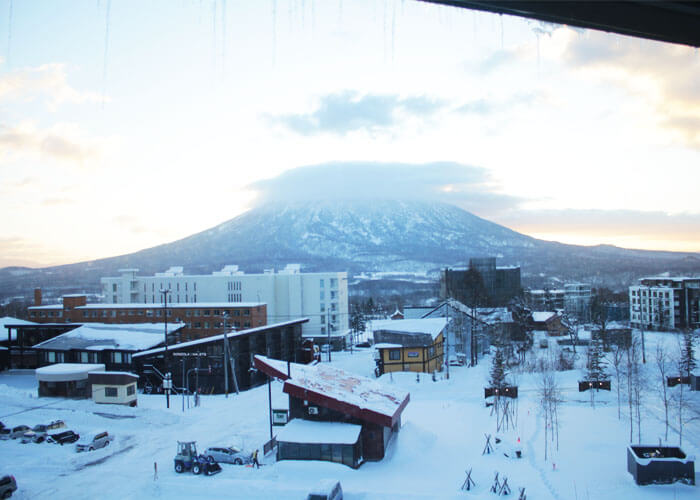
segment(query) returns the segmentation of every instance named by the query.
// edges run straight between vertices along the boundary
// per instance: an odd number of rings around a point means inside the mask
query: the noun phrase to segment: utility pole
[[[634,312],[639,312],[639,322],[641,335],[642,345],[642,349],[643,363],[646,363],[645,351],[644,330],[644,322],[642,310],[641,297],[640,298],[640,303],[638,307],[634,309],[633,308]]]
[[[161,288],[159,292],[163,296],[164,312],[164,337],[165,341],[164,356],[165,372],[167,378],[170,373],[169,367],[168,348],[168,340],[167,317],[167,308],[169,289],[163,289]],[[166,407],[169,408],[170,387],[165,387],[166,397]]]
[[[446,332],[446,358],[445,356],[446,362],[446,377],[449,381],[450,376],[449,371],[449,340],[450,318],[449,314],[450,310],[450,303],[448,297],[446,304],[446,314],[447,320],[445,332]]]
[[[331,360],[331,332],[330,327],[331,329],[330,318],[330,311],[327,311],[326,321],[327,327],[327,335],[328,357],[328,361],[330,364]]]
[[[225,393],[225,397],[228,398],[229,387],[228,382],[228,364],[229,360],[228,349],[227,335],[226,328],[226,320],[228,313],[225,311],[223,311],[223,332],[224,354],[224,376],[225,378],[224,383]]]

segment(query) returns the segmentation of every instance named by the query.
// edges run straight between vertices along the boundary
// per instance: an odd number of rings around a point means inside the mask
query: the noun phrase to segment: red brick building
[[[138,303],[122,304],[88,303],[85,295],[66,295],[62,297],[62,304],[42,305],[41,290],[35,290],[35,305],[29,308],[29,319],[37,323],[84,323],[95,322],[111,324],[148,323],[164,323],[166,308],[161,304],[150,304]],[[167,321],[180,322],[185,323],[185,327],[181,332],[180,341],[194,340],[222,333],[225,320],[227,329],[241,330],[267,325],[267,307],[265,303],[253,302],[213,302],[209,303],[167,303]]]

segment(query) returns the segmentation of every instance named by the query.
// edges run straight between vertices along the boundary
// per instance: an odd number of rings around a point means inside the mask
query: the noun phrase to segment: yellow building
[[[444,362],[444,340],[447,334],[448,319],[444,318],[429,318],[425,319],[393,320],[371,322],[376,351],[375,356],[376,368],[374,373],[378,376],[384,373],[400,371],[406,371],[430,373],[434,371],[440,371]]]

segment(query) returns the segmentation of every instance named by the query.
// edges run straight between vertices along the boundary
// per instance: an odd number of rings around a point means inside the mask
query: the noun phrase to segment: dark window
[[[128,396],[133,395],[135,392],[135,384],[134,384],[127,386],[127,390],[126,392]]]
[[[389,351],[389,359],[392,360],[400,360],[401,356],[401,354],[400,350],[396,349],[393,349]]]
[[[116,387],[105,387],[105,397],[117,397],[118,393],[118,391]]]

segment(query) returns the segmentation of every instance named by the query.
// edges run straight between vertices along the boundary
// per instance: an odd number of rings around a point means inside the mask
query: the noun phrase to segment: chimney
[[[34,306],[41,306],[42,304],[42,293],[41,288],[35,288],[34,291]]]

